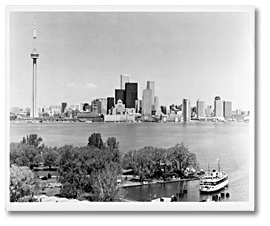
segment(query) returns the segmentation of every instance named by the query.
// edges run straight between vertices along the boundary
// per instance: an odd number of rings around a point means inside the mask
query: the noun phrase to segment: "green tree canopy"
[[[101,136],[101,134],[99,133],[93,133],[88,139],[88,146],[92,146],[96,147],[100,149],[103,148],[103,142]]]
[[[29,168],[25,166],[21,167],[14,165],[12,165],[10,169],[10,201],[13,202],[29,202],[36,201],[36,199],[34,196],[38,193],[40,186],[33,173]]]
[[[21,142],[21,143],[35,146],[36,147],[40,146],[39,145],[43,140],[40,136],[39,138],[37,134],[30,134],[29,136],[27,135],[26,139],[24,136],[23,139]]]

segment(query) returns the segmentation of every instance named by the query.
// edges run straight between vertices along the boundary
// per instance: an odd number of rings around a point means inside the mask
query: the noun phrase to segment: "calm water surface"
[[[207,163],[209,163],[211,168],[217,168],[217,159],[220,159],[221,167],[228,173],[230,181],[229,186],[230,197],[227,201],[248,201],[249,181],[249,124],[242,122],[227,122],[223,123],[203,122],[192,122],[188,124],[176,123],[106,123],[39,123],[35,124],[31,123],[10,124],[10,142],[18,142],[22,140],[22,137],[28,134],[35,133],[42,137],[45,144],[49,146],[60,146],[66,144],[70,144],[76,146],[82,146],[87,144],[88,138],[92,133],[101,133],[104,142],[109,137],[116,137],[120,144],[120,148],[121,152],[125,153],[130,150],[137,150],[146,146],[151,146],[168,148],[178,143],[184,142],[189,147],[189,151],[195,153],[201,168],[207,169]],[[159,184],[154,185],[128,188],[127,198],[143,201],[149,199],[149,196],[170,196],[177,193],[183,183],[170,183],[163,186]],[[208,197],[199,194],[199,181],[191,181],[186,183],[189,192],[180,199],[183,201],[198,201]]]

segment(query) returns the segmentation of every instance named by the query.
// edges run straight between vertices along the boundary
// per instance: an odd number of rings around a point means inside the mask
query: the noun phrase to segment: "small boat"
[[[220,190],[227,186],[229,184],[229,180],[228,176],[225,172],[220,169],[219,160],[218,161],[218,171],[217,171],[214,169],[211,173],[209,169],[208,172],[201,178],[200,183],[200,192],[205,193],[215,192]]]

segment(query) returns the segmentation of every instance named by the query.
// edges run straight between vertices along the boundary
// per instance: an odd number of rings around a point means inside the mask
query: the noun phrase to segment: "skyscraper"
[[[201,100],[197,100],[197,106],[196,111],[198,120],[200,118],[205,118],[206,114],[205,116],[205,101]]]
[[[125,89],[125,84],[130,82],[130,75],[126,74],[122,74],[121,76],[120,74],[120,89]]]
[[[183,108],[183,112],[182,110],[183,118],[184,122],[189,122],[191,119],[191,113],[190,100],[188,99],[183,99],[183,106],[182,104]]]
[[[154,98],[154,109],[156,114],[159,114],[160,113],[159,106],[159,99],[156,95]]]
[[[115,104],[117,104],[118,100],[121,100],[124,105],[126,101],[125,100],[125,90],[121,89],[115,89]]]
[[[142,100],[142,115],[146,116],[150,116],[152,112],[152,104],[151,106],[152,100],[152,90],[148,89],[144,89],[143,91]]]
[[[217,96],[216,98],[215,96],[214,105],[215,113],[215,117],[220,118],[224,117],[223,116],[223,102],[219,96]]]
[[[135,108],[135,101],[138,100],[138,83],[126,83],[125,86],[125,104],[126,108]]]
[[[36,21],[34,18],[34,25],[33,42],[33,50],[30,56],[32,56],[31,57],[33,61],[33,74],[32,97],[32,108],[31,117],[38,117],[37,104],[36,105],[37,95],[37,61],[39,57],[39,53],[37,51],[35,47],[35,41],[37,37],[36,34]]]
[[[107,114],[109,114],[109,112],[114,106],[114,97],[107,97]]]
[[[224,101],[223,104],[224,105],[223,108],[224,112],[223,115],[225,119],[231,118],[232,116],[232,102],[230,101]]]
[[[154,101],[155,95],[155,82],[153,81],[147,81],[147,87],[146,88],[151,90],[152,92],[152,101],[151,99],[152,110],[156,110],[155,107]]]

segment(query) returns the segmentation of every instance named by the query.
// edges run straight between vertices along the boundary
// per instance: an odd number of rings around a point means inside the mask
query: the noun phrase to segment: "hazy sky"
[[[193,106],[199,98],[205,100],[207,105],[213,105],[214,97],[218,95],[223,99],[233,101],[233,108],[250,109],[250,103],[250,75],[254,74],[250,69],[254,45],[249,13],[138,13],[109,12],[83,13],[11,12],[10,17],[10,106],[30,107],[32,95],[32,62],[30,55],[33,49],[33,19],[37,19],[37,34],[36,47],[40,55],[38,62],[38,70],[37,107],[48,106],[65,102],[69,104],[77,104],[85,101],[90,102],[92,98],[114,96],[114,89],[120,88],[120,74],[131,74],[131,82],[138,82],[140,98],[148,80],[155,81],[155,92],[159,99],[160,105],[181,104],[183,98],[189,98]]]

